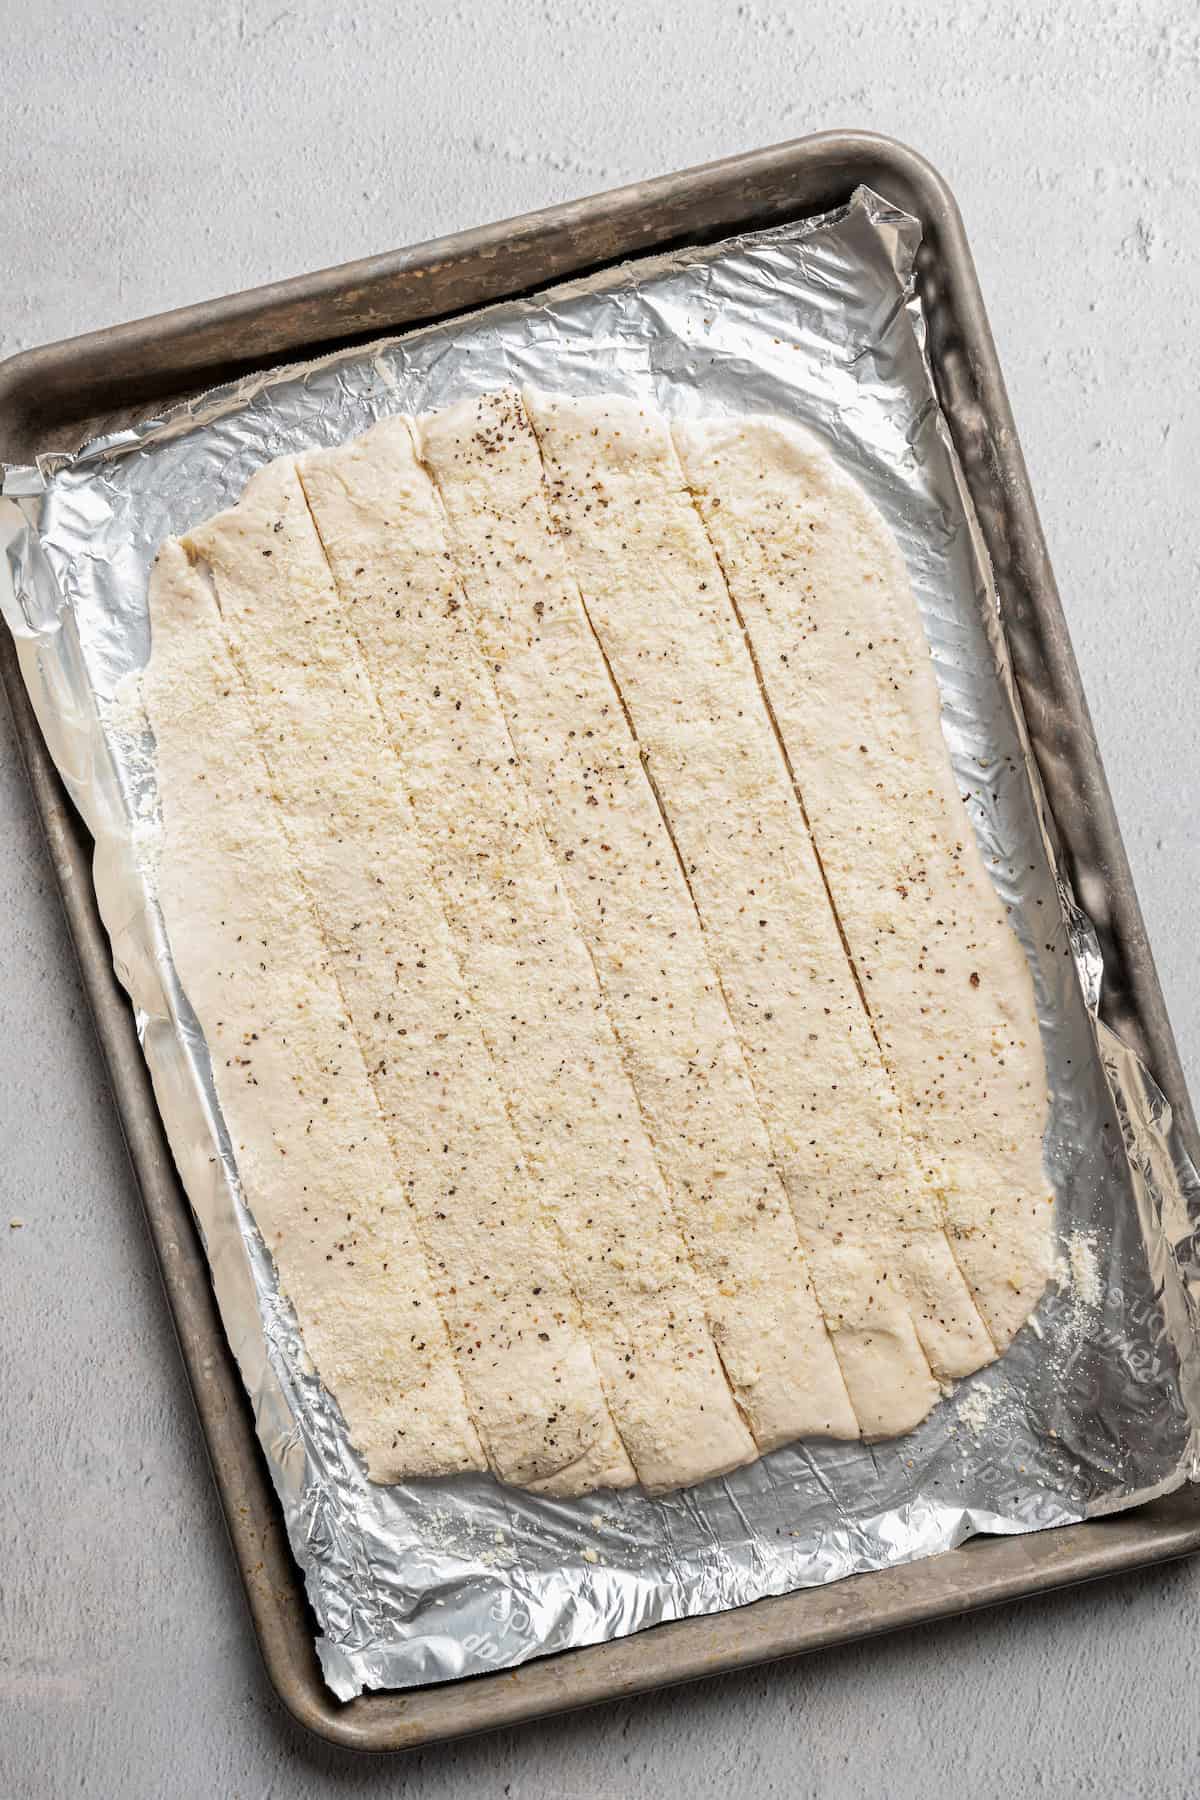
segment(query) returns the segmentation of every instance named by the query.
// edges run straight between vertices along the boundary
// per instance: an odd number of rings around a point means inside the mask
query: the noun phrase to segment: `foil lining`
[[[139,1033],[319,1629],[317,1647],[327,1682],[339,1697],[463,1676],[943,1551],[976,1532],[1013,1533],[1067,1523],[1134,1503],[1199,1474],[1200,1346],[1195,1305],[1200,1184],[1152,1076],[1097,1017],[1103,970],[1097,939],[1057,868],[1014,694],[992,576],[927,363],[924,320],[912,277],[920,225],[864,189],[844,209],[786,227],[634,263],[463,319],[303,366],[246,379],[65,457],[6,472],[4,513],[11,584],[2,597],[32,699],[66,786],[96,840],[95,881],[118,972],[135,1005]],[[148,655],[147,576],[158,542],[237,500],[249,476],[270,457],[346,440],[389,412],[426,409],[523,380],[570,393],[619,392],[650,398],[676,417],[759,411],[788,416],[818,433],[882,508],[905,553],[936,662],[947,738],[975,828],[1031,961],[1054,1100],[1046,1145],[1060,1242],[1055,1280],[1004,1360],[961,1383],[911,1436],[882,1445],[796,1444],[724,1479],[654,1500],[635,1490],[565,1502],[535,1497],[482,1475],[373,1487],[312,1367],[243,1199],[201,1037],[165,945],[152,879],[158,818],[151,744],[127,689]]]

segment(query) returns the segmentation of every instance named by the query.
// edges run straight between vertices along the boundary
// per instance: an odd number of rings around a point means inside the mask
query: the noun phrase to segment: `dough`
[[[1051,1256],[1051,1197],[1041,1158],[1049,1099],[1029,967],[983,862],[952,773],[940,724],[939,697],[925,634],[899,551],[877,510],[813,437],[780,422],[740,419],[675,427],[675,438],[690,485],[750,637],[891,1075],[921,1161],[939,1190],[955,1253],[997,1345],[1003,1349],[1028,1317],[1046,1284]]]
[[[902,1132],[899,1109],[845,954],[807,830],[716,561],[682,479],[665,418],[628,400],[560,400],[526,395],[569,563],[630,715],[675,837],[739,1035],[857,1415],[872,1437],[911,1429],[939,1397],[938,1375],[961,1375],[991,1359],[995,1350],[950,1252],[932,1192]]]
[[[156,738],[163,821],[158,894],[181,981],[204,1034],[242,1185],[316,1367],[376,1481],[489,1468],[503,1480],[564,1497],[639,1480],[652,1491],[690,1485],[802,1436],[895,1436],[920,1423],[948,1381],[989,1362],[1031,1313],[1047,1278],[1051,1216],[1040,1150],[1048,1102],[1029,973],[969,830],[948,764],[926,642],[896,546],[866,498],[813,441],[781,422],[741,420],[674,427],[650,406],[500,392],[421,420],[390,418],[351,445],[265,466],[234,508],[162,548],[150,587],[152,651],[143,693]]]
[[[348,446],[302,459],[299,472],[344,610],[380,704],[455,941],[471,1003],[488,1042],[515,1131],[548,1215],[558,1220],[570,1251],[570,1270],[615,1423],[640,1481],[649,1489],[677,1488],[727,1471],[757,1455],[725,1380],[660,1172],[612,1031],[594,971],[522,773],[446,547],[444,517],[436,492],[416,457],[407,420],[393,417]]]
[[[313,901],[349,1018],[348,1046],[360,1045],[417,1218],[473,1417],[494,1471],[515,1484],[562,1475],[569,1492],[572,1467],[606,1443],[603,1485],[633,1480],[611,1419],[553,1222],[545,1213],[511,1127],[492,1062],[461,982],[454,947],[373,692],[347,616],[341,608],[292,463],[281,459],[256,474],[238,506],[189,534],[184,547],[209,570],[235,662],[243,672],[255,725],[297,867]]]
[[[205,1033],[214,1080],[247,1202],[298,1317],[306,1348],[324,1384],[335,1395],[374,1480],[441,1474],[485,1467],[395,1159],[309,902],[298,876],[211,593],[176,541],[161,549],[151,579],[152,654],[143,678],[143,698],[156,740],[163,827],[157,892],[180,980]]]
[[[420,447],[448,510],[451,546],[473,622],[589,950],[669,1188],[733,1391],[763,1450],[804,1435],[855,1436],[858,1427],[819,1311],[744,1063],[674,850],[549,519],[537,446],[517,395],[506,393],[464,403],[420,422]]]

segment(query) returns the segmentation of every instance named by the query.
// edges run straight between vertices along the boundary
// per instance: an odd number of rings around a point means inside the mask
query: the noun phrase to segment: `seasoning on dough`
[[[163,821],[158,894],[181,982],[205,1036],[242,1186],[316,1365],[375,1481],[489,1469],[504,1480],[565,1497],[607,1485],[686,1486],[801,1436],[894,1436],[919,1424],[947,1382],[988,1362],[1031,1314],[1047,1278],[1051,1219],[1040,1149],[1048,1102],[1029,972],[974,841],[946,755],[929,652],[898,550],[867,498],[814,441],[779,421],[677,424],[628,399],[570,400],[504,390],[418,421],[394,417],[344,448],[266,465],[231,510],[163,546],[151,583],[152,654],[142,687],[156,742]]]
[[[564,535],[567,558],[638,735],[679,849],[741,1040],[856,1413],[869,1435],[889,1435],[915,1426],[940,1395],[937,1377],[964,1374],[994,1357],[994,1348],[950,1252],[935,1201],[903,1134],[898,1107],[850,969],[811,841],[716,560],[687,491],[664,417],[623,398],[568,400],[531,395],[526,400],[543,455],[554,515]]]
[[[733,419],[677,426],[674,434],[688,479],[756,654],[762,680],[793,767],[870,1013],[919,1157],[940,1194],[954,1251],[997,1346],[1004,1349],[1035,1307],[1048,1277],[1052,1253],[1050,1192],[1042,1162],[1049,1096],[1029,966],[983,861],[954,776],[941,727],[938,689],[924,630],[899,549],[874,505],[812,436],[776,420]]]
[[[545,1209],[560,1224],[582,1315],[615,1423],[640,1481],[650,1490],[677,1488],[729,1471],[757,1454],[724,1376],[658,1166],[608,1018],[591,960],[563,889],[448,557],[443,510],[403,417],[387,419],[351,445],[303,458],[299,471],[346,617],[377,695],[452,933],[467,991],[491,1053],[513,1126]]]
[[[156,890],[180,981],[205,1034],[213,1076],[244,1194],[299,1321],[308,1353],[326,1387],[335,1395],[373,1480],[453,1473],[487,1466],[468,1410],[404,1186],[315,918],[294,861],[211,591],[176,541],[161,548],[150,581],[152,653],[143,677],[143,699],[155,738],[163,826]]]
[[[634,1479],[609,1413],[553,1221],[546,1217],[512,1129],[492,1062],[462,984],[452,939],[361,655],[335,591],[292,461],[280,460],[258,472],[237,506],[190,533],[185,546],[209,571],[235,662],[243,671],[250,708],[297,868],[312,899],[349,1017],[348,1043],[360,1046],[411,1198],[473,1418],[495,1473],[515,1484],[561,1476],[570,1490],[573,1467],[606,1443],[605,1485]]]
[[[811,1435],[856,1436],[858,1428],[819,1308],[744,1062],[677,857],[616,693],[568,572],[548,513],[537,446],[518,395],[501,392],[421,420],[420,447],[446,505],[451,548],[475,629],[596,970],[682,1229],[729,1380],[761,1449]]]

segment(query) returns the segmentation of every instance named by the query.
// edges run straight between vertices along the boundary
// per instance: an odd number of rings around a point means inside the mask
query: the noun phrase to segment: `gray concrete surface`
[[[913,141],[949,175],[963,205],[1184,1058],[1200,1089],[1200,982],[1196,957],[1200,511],[1196,508],[1200,23],[1193,0],[1062,0],[1056,5],[811,0],[811,5],[407,0],[45,4],[0,3],[0,353],[827,125],[866,125]],[[1200,1566],[1171,1570],[395,1762],[360,1761],[322,1748],[288,1723],[261,1673],[6,713],[0,710],[0,1797],[474,1795],[528,1800],[817,1797],[1185,1796],[1200,1790]]]

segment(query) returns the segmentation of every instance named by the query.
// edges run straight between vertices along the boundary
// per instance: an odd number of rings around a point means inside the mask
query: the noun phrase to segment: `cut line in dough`
[[[614,1420],[640,1480],[651,1491],[682,1487],[726,1472],[758,1454],[726,1384],[633,1088],[625,1074],[587,948],[579,932],[522,773],[446,549],[444,516],[435,489],[416,457],[408,422],[400,417],[385,420],[351,445],[304,457],[298,470],[337,588],[380,704],[461,960],[469,997],[491,1052],[517,1136],[547,1212],[558,1220],[571,1249],[571,1274]]]
[[[503,709],[592,957],[691,1253],[727,1373],[761,1448],[808,1435],[857,1436],[857,1425],[823,1322],[744,1062],[675,853],[550,522],[536,441],[517,395],[505,391],[421,420],[419,445],[447,508],[452,552]]]
[[[767,1124],[857,1414],[872,1437],[912,1428],[941,1392],[930,1363],[944,1376],[963,1374],[991,1359],[995,1351],[952,1256],[930,1190],[903,1136],[896,1101],[854,983],[806,827],[719,569],[685,485],[665,419],[652,409],[622,399],[568,400],[526,395],[569,562],[629,710],[681,852]]]
[[[151,657],[142,678],[142,697],[155,738],[162,821],[156,888],[180,983],[204,1031],[215,1088],[236,1159],[241,1189],[295,1311],[311,1361],[338,1404],[375,1481],[485,1468],[405,1193],[316,921],[290,855],[237,671],[230,659],[212,593],[174,540],[160,551],[150,581]]]
[[[953,1248],[998,1348],[1004,1348],[1032,1311],[1048,1277],[1052,1249],[1050,1199],[1042,1151],[1049,1097],[1028,963],[988,874],[955,781],[940,723],[940,700],[926,636],[899,549],[874,505],[814,437],[778,420],[732,419],[675,426],[674,435],[686,475],[756,653],[764,684],[793,766],[877,1033],[920,1159],[939,1192]]]
[[[276,461],[253,478],[238,505],[189,534],[185,547],[209,569],[235,660],[244,668],[251,711],[302,879],[312,895],[335,971],[414,1206],[461,1376],[490,1464],[502,1479],[520,1484],[560,1477],[570,1492],[576,1464],[593,1469],[599,1449],[605,1486],[634,1479],[609,1412],[552,1221],[546,1219],[510,1124],[495,1072],[461,982],[451,937],[371,687],[334,589],[292,462]]]

